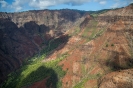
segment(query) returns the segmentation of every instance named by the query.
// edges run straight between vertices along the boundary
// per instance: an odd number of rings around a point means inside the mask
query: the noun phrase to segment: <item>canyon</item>
[[[0,53],[1,60],[0,64],[1,70],[0,69],[1,72],[0,77],[1,75],[1,80],[7,76],[10,72],[14,71],[19,68],[26,59],[38,53],[44,48],[47,46],[48,46],[48,42],[56,37],[57,37],[61,35],[67,30],[73,26],[77,25],[78,23],[84,19],[83,15],[86,13],[81,11],[68,10],[52,11],[44,10],[41,11],[33,11],[18,13],[0,13],[0,25],[1,29],[0,31],[1,35],[0,40],[0,47],[1,55]]]
[[[0,12],[0,83],[2,88],[8,88],[9,86],[12,88],[20,88],[18,87],[27,88],[81,88],[133,88],[133,60],[132,55],[133,49],[132,45],[133,25],[133,6],[132,4],[127,7],[109,10],[99,12],[99,13],[75,10],[64,9],[62,10],[35,10],[23,12],[16,13],[12,13]],[[13,75],[9,75],[13,72],[19,75],[20,79]],[[24,72],[34,68],[33,72],[26,73]],[[65,73],[62,72],[63,75],[58,75],[61,68]],[[35,57],[31,63],[29,63],[32,57]],[[33,77],[35,80],[26,81]],[[57,82],[62,82],[59,87]],[[47,71],[49,75],[42,74],[45,73]],[[39,61],[35,58],[43,58],[39,60]],[[27,77],[23,77],[24,73],[25,73]],[[42,71],[41,75],[37,72]],[[39,79],[35,78],[37,74]],[[25,64],[28,67],[24,68]],[[20,78],[21,74],[23,78]],[[97,15],[96,17],[93,15]]]

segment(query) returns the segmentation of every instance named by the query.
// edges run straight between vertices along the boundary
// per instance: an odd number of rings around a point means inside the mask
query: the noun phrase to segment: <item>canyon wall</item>
[[[1,83],[6,79],[8,74],[13,71],[14,71],[20,67],[21,65],[22,67],[23,62],[34,55],[37,54],[43,49],[47,46],[50,40],[61,35],[74,26],[76,26],[82,22],[88,13],[84,12],[85,11],[71,10],[65,9],[63,10],[51,10],[53,11],[48,10],[30,11],[25,12],[13,13],[0,12],[0,83]]]

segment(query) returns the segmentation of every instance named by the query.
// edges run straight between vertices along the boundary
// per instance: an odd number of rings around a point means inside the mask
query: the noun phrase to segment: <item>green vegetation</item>
[[[34,63],[39,62],[43,60],[46,56],[50,54],[50,52],[56,49],[59,45],[68,41],[68,37],[70,36],[67,36],[63,39],[59,38],[55,39],[51,39],[53,40],[49,41],[48,46],[41,51],[39,52],[40,53],[35,55],[31,58],[27,58],[24,63],[24,64],[28,65],[26,64],[36,64]]]
[[[87,28],[89,27],[85,28],[84,33],[83,31],[82,37],[88,37],[88,34],[91,30],[91,28]]]
[[[93,37],[96,31],[97,22],[95,21],[91,21],[90,24],[91,22],[90,26],[91,25],[88,29],[88,27],[86,27],[82,35],[82,37],[86,38],[90,38]],[[91,35],[88,34],[90,31]]]
[[[84,88],[84,84],[88,81],[92,79],[97,79],[102,75],[98,73],[99,74],[93,75],[90,74],[79,83],[72,88]]]
[[[95,75],[89,74],[94,68],[96,66],[92,65],[89,69],[85,69],[85,65],[83,64],[81,64],[82,72],[83,78],[81,78],[81,81],[76,84],[73,88],[84,88],[85,83],[90,80],[93,79],[97,79],[101,76],[100,73],[99,73]]]
[[[84,64],[81,64],[82,74],[85,75],[86,73],[87,72]]]
[[[50,87],[52,83],[52,87],[55,88],[55,87],[60,88],[62,84],[60,79],[64,76],[66,72],[62,70],[61,66],[58,65],[59,62],[68,56],[67,52],[66,54],[65,52],[64,54],[59,56],[57,59],[50,61],[43,62],[43,61],[46,56],[47,55],[53,50],[59,46],[62,42],[60,39],[55,39],[57,40],[51,40],[53,41],[49,42],[49,47],[47,47],[42,51],[41,52],[39,56],[37,55],[36,55],[33,57],[25,61],[25,64],[18,70],[8,75],[8,80],[5,81],[1,87],[4,88],[20,88],[26,86],[28,86],[35,82],[42,80],[46,78],[48,78],[46,83],[47,87]]]
[[[82,32],[82,37],[85,38],[86,38],[86,42],[87,42],[100,36],[104,33],[105,29],[103,29],[97,30],[97,26],[98,22],[93,20],[92,20],[89,25],[89,27],[86,27],[83,33]]]
[[[85,56],[83,56],[82,59],[81,67],[82,75],[86,75],[88,72],[86,67],[85,66],[86,62],[87,64],[87,57]]]
[[[112,46],[113,48],[114,44],[109,45],[107,42],[105,46],[107,47]]]
[[[102,9],[104,10],[94,11],[89,11],[90,15],[94,17],[98,17],[97,16],[106,12],[112,9]]]
[[[95,19],[99,14],[94,13],[92,14],[91,14]]]
[[[71,33],[70,32],[70,36],[78,35],[80,31],[80,29],[81,28],[77,27],[73,29],[75,30]]]
[[[106,47],[108,47],[108,44],[106,44]]]
[[[111,44],[111,46],[114,46],[114,44]]]
[[[31,64],[27,65],[24,66],[15,72],[14,72],[10,74],[8,79],[3,86],[3,88],[18,88],[29,85],[40,80],[42,80],[48,77],[51,77],[47,80],[51,80],[47,82],[50,82],[46,84],[48,85],[46,86],[50,86],[51,81],[52,82],[59,81],[57,84],[58,88],[61,87],[61,83],[60,80],[57,79],[59,79],[65,75],[65,73],[59,65],[58,67],[58,63],[65,58],[66,58],[67,54],[63,54],[62,56],[61,54],[61,57],[56,59],[56,60],[49,61],[44,63],[44,62],[37,61]],[[53,83],[54,87],[56,84]]]

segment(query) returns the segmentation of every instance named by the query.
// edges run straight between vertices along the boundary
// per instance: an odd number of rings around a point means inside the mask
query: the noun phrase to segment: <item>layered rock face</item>
[[[64,31],[69,28],[75,25],[74,23],[80,19],[83,15],[85,15],[86,12],[82,11],[74,10],[63,9],[65,10],[58,10],[60,11],[56,10],[58,11],[54,10],[52,11],[46,10],[34,11],[30,11],[18,13],[2,13],[0,14],[0,18],[8,18],[12,20],[10,21],[12,21],[19,27],[23,26],[24,24],[28,22],[33,21],[39,25],[43,25],[41,24],[48,26],[52,29],[58,30],[61,29],[61,31]],[[80,21],[82,21],[81,19]]]
[[[0,84],[6,78],[9,73],[17,69],[22,65],[23,61],[30,57],[39,52],[48,45],[49,41],[54,38],[61,35],[65,32],[72,27],[77,25],[81,23],[84,20],[85,16],[85,12],[81,11],[73,10],[62,10],[56,11],[43,10],[39,11],[31,11],[16,13],[4,13],[0,12]]]
[[[128,6],[124,8],[118,9],[114,9],[107,12],[99,15],[97,19],[97,20],[102,21],[104,21],[110,23],[116,22],[121,20],[122,21],[126,21],[124,22],[129,21],[133,21],[133,14],[132,16],[133,12],[133,6],[131,5]]]
[[[102,77],[101,78],[99,81],[99,88],[132,88],[133,86],[133,76],[132,72],[133,72],[132,66],[133,62],[132,55],[131,55],[133,51],[132,45],[133,25],[133,5],[130,5],[124,8],[113,10],[107,12],[100,15],[99,14],[98,20],[104,22],[100,24],[103,26],[109,24],[107,31],[107,33],[112,33],[112,37],[114,33],[115,34],[117,35],[112,39],[111,38],[107,40],[109,41],[116,45],[116,49],[114,49],[112,54],[109,58],[108,60],[107,66],[111,66],[110,65],[118,71],[113,72],[109,73]],[[118,48],[119,47],[121,48]]]

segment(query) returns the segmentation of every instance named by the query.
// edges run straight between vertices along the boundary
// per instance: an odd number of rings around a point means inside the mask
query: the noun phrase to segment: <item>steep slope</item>
[[[25,63],[28,59],[29,58],[36,54],[40,55],[42,49],[47,48],[45,47],[49,46],[49,42],[55,38],[61,36],[61,35],[72,27],[78,25],[83,21],[85,17],[88,13],[87,13],[83,11],[73,10],[69,10],[65,9],[63,10],[55,10],[51,11],[47,10],[34,11],[30,11],[17,13],[6,13],[0,12],[0,58],[0,84],[5,79],[10,72],[14,71],[20,67],[23,63],[25,60]]]
[[[54,10],[46,10],[34,11],[36,10],[24,12],[18,13],[2,13],[0,14],[0,18],[7,18],[12,20],[10,21],[13,21],[16,25],[17,23],[18,27],[24,26],[24,24],[28,22],[33,21],[39,25],[43,25],[42,24],[56,30],[60,30],[62,32],[75,25],[77,24],[73,24],[79,19],[82,18],[83,14],[84,16],[86,12],[85,11],[81,11],[75,10],[63,9],[65,10],[56,10],[58,11]],[[81,19],[80,21],[82,21]]]
[[[72,88],[70,87],[79,88],[93,88],[97,87],[104,88],[120,88],[118,87],[127,88],[132,88],[132,79],[128,81],[128,78],[132,78],[132,69],[129,69],[133,67],[132,53],[132,49],[130,45],[132,42],[129,36],[133,36],[132,35],[133,26],[131,18],[133,17],[133,13],[132,15],[133,10],[131,9],[126,10],[128,9],[126,8],[131,8],[133,7],[131,4],[130,6],[120,9],[112,11],[99,15],[95,20],[90,20],[85,22],[89,22],[87,26],[75,37],[74,37],[73,41],[78,41],[73,45],[75,46],[76,45],[75,49],[72,51],[70,57],[68,57],[66,61],[65,59],[63,63],[63,67],[66,71],[67,68],[67,73],[64,78],[63,83],[63,88]],[[111,73],[110,72],[118,70],[122,70],[123,69],[127,69],[129,70],[117,72]],[[106,74],[108,74],[108,75],[102,78],[101,81],[97,79]],[[121,11],[127,11],[127,13],[120,15]],[[115,76],[121,74],[130,74],[128,75],[123,75],[119,77]],[[113,76],[118,78],[116,79],[112,78]],[[111,14],[112,12],[116,14],[113,15]],[[115,80],[115,83],[113,82],[111,80]],[[119,12],[118,14],[117,16],[117,12]],[[118,19],[114,19],[118,17]],[[106,14],[110,14],[111,15],[108,15]],[[112,84],[112,82],[113,83],[113,87]]]
[[[129,19],[132,18],[132,9],[127,10],[128,7],[127,7],[116,10],[114,10],[113,13],[115,13],[121,10],[120,13],[123,9],[129,13],[124,16],[124,14],[118,16],[122,17],[117,20],[111,20],[118,15],[117,14],[113,16],[113,15],[108,16],[106,20],[107,13],[111,13],[113,12],[111,11],[104,13],[93,19],[88,17],[81,23],[80,27],[75,27],[67,32],[69,34],[72,36],[64,47],[56,50],[48,57],[47,58],[51,60],[56,60],[57,57],[58,59],[58,55],[63,55],[61,54],[66,53],[69,55],[58,64],[61,66],[66,73],[65,76],[61,79],[62,81],[62,88],[98,88],[96,87],[105,88],[117,88],[121,87],[124,88],[128,88],[126,87],[132,88],[132,71],[133,63],[131,53],[132,52],[128,38],[127,34],[131,36],[132,34],[133,27],[132,20]],[[124,69],[129,69],[127,70],[122,70]],[[133,6],[128,6],[131,7]],[[131,78],[130,80],[128,79]]]

